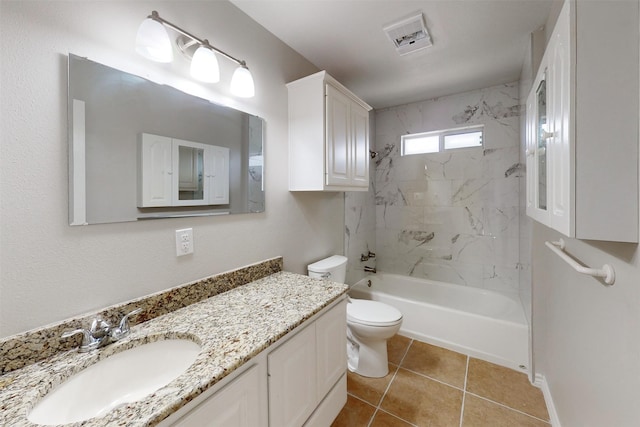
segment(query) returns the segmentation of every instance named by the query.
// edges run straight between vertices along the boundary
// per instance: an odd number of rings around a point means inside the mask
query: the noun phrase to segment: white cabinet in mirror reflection
[[[170,138],[146,133],[139,134],[138,155],[140,165],[138,172],[138,207],[192,206],[205,205],[223,205],[229,203],[229,148]]]

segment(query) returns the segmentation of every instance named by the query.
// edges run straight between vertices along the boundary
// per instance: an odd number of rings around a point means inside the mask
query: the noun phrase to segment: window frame
[[[401,156],[417,155],[422,154],[432,154],[445,152],[455,150],[460,150],[484,147],[484,124],[476,125],[454,128],[433,131],[409,134],[401,135]],[[433,151],[418,153],[405,154],[405,146],[406,140],[428,137],[432,137],[434,136],[438,136],[439,142],[439,147],[438,151]],[[460,135],[470,133],[475,133],[480,131],[480,145],[451,148],[445,148],[445,137],[451,135]]]

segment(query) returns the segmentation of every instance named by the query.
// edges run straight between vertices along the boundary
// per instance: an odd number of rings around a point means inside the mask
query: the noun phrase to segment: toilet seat
[[[364,325],[381,327],[388,326],[393,326],[402,321],[402,312],[393,307],[383,303],[375,301],[354,299],[351,299],[347,305],[347,322],[350,322]]]

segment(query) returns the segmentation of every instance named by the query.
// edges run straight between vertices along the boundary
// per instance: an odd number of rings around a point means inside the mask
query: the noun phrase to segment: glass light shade
[[[255,94],[254,82],[252,76],[250,72],[246,67],[240,66],[235,71],[232,77],[230,89],[233,94],[240,97],[249,98],[253,97]]]
[[[215,83],[219,81],[220,77],[219,66],[215,53],[210,49],[200,45],[193,56],[190,70],[192,77],[200,81],[210,83]]]
[[[167,63],[172,62],[173,58],[173,52],[172,45],[165,27],[161,23],[150,18],[148,18],[143,21],[138,30],[136,40],[136,51],[141,55],[153,61]]]

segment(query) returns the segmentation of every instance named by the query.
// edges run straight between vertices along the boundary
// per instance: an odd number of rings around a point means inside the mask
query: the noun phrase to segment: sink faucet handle
[[[123,316],[121,320],[119,325],[120,329],[129,329],[129,319],[130,317],[140,313],[142,310],[142,308],[138,308],[134,310]]]
[[[94,318],[91,324],[89,332],[95,338],[102,338],[106,336],[111,332],[112,326],[105,320],[98,316],[98,317]]]
[[[98,348],[102,341],[101,339],[96,338],[92,335],[91,331],[84,329],[77,329],[63,332],[60,338],[65,339],[71,337],[77,334],[82,334],[83,336],[81,344],[79,348],[79,352],[86,352]]]
[[[91,335],[90,331],[89,331],[85,329],[75,329],[77,330],[72,330],[63,332],[61,336],[62,339],[65,339],[74,336],[78,334],[82,334],[83,335],[82,344],[80,345],[87,345],[91,342],[93,337]]]
[[[129,318],[141,312],[143,310],[140,308],[138,308],[123,316],[120,321],[119,326],[111,331],[111,336],[112,340],[119,340],[127,336],[130,332]]]

